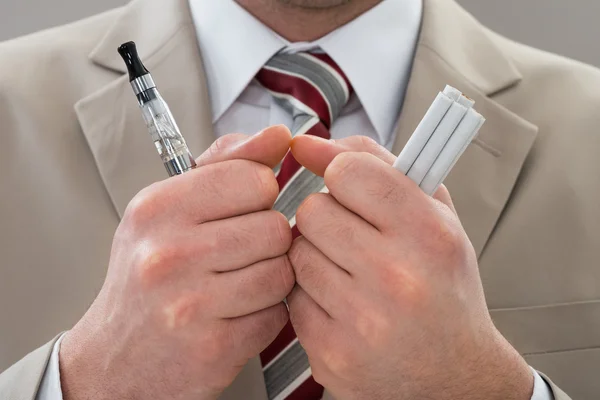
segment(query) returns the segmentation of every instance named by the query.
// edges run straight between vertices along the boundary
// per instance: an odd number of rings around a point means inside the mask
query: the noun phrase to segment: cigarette
[[[435,189],[427,194],[433,194],[439,187],[447,177],[464,152],[472,141],[477,135],[481,128],[485,122],[483,118],[480,124],[471,135],[471,136],[467,142],[465,142],[462,148],[459,153],[455,157],[450,167],[446,170],[444,174],[439,177],[438,182],[435,186]]]
[[[420,187],[426,194],[431,195],[435,192],[459,158],[466,149],[483,124],[485,119],[472,108],[468,110],[467,114],[456,129],[435,161],[421,182]]]
[[[420,185],[425,176],[444,148],[453,133],[467,112],[467,108],[457,102],[454,102],[429,140],[421,153],[406,175],[418,185]]]
[[[406,175],[421,187],[425,193],[432,195],[442,183],[482,126],[486,119],[474,110],[475,101],[467,97],[460,91],[448,85],[436,98],[395,162],[394,167]]]
[[[442,93],[439,93],[429,109],[400,154],[395,163],[394,167],[406,175],[420,154],[434,132],[454,102],[451,98]]]
[[[462,92],[457,89],[447,85],[444,90],[443,93],[454,101],[468,108],[473,108],[475,101],[465,96]]]

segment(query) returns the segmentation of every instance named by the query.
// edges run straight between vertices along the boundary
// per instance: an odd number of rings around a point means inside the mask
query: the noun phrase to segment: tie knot
[[[327,54],[297,53],[295,54],[278,54],[271,58],[260,71],[257,75],[257,80],[275,97],[276,101],[291,112],[295,120],[316,117],[329,129],[349,99],[352,89],[348,79],[336,63]]]

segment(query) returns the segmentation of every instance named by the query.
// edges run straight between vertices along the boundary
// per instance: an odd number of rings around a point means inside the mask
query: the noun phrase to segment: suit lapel
[[[394,154],[398,154],[407,141],[437,93],[447,84],[453,85],[476,101],[476,108],[487,120],[477,139],[470,145],[445,182],[451,193],[460,218],[479,256],[482,252],[507,202],[525,160],[537,134],[537,127],[502,106],[493,100],[493,94],[510,88],[520,82],[521,76],[510,60],[502,53],[491,39],[489,32],[453,1],[447,0],[426,0],[424,4],[422,28],[405,100],[397,129],[397,137],[393,149]]]

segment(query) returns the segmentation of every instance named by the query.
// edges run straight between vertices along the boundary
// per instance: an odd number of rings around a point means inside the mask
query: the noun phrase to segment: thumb
[[[367,152],[377,157],[391,166],[395,162],[396,158],[393,154],[370,138],[363,136],[354,136],[339,140],[328,140],[311,135],[302,135],[294,138],[291,143],[291,151],[295,159],[303,166],[319,176],[323,176],[327,167],[338,154],[345,152]],[[435,200],[439,201],[447,206],[456,214],[456,212],[450,194],[445,186],[442,184],[433,196]]]
[[[287,127],[283,125],[269,127],[255,135],[235,134],[226,135],[216,140],[196,161],[198,166],[202,166],[235,159],[243,159],[260,163],[273,168],[280,162],[289,150],[291,138],[291,134]]]
[[[336,156],[344,152],[367,152],[377,157],[391,166],[394,162],[396,157],[386,149],[378,144],[373,140],[364,136],[354,136],[339,140],[327,140],[311,135],[303,135],[293,138],[291,145],[291,150],[294,157],[299,163],[317,175],[323,176],[326,169]]]

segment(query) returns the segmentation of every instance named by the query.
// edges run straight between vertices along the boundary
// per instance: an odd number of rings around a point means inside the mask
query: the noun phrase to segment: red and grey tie
[[[325,54],[298,53],[296,54],[279,54],[270,59],[257,75],[257,79],[272,95],[278,103],[293,115],[292,135],[296,136],[304,134],[330,139],[329,129],[350,97],[352,88],[346,76],[330,57]],[[274,342],[260,355],[268,394],[270,400],[288,399],[293,400],[317,400],[322,397],[323,389],[311,376],[311,371],[307,356],[297,339],[292,327],[289,322]],[[294,238],[300,233],[295,226],[295,212],[304,199],[312,193],[326,191],[323,179],[313,174],[301,166],[289,152],[276,171],[280,192],[274,208],[285,215],[293,229]]]

